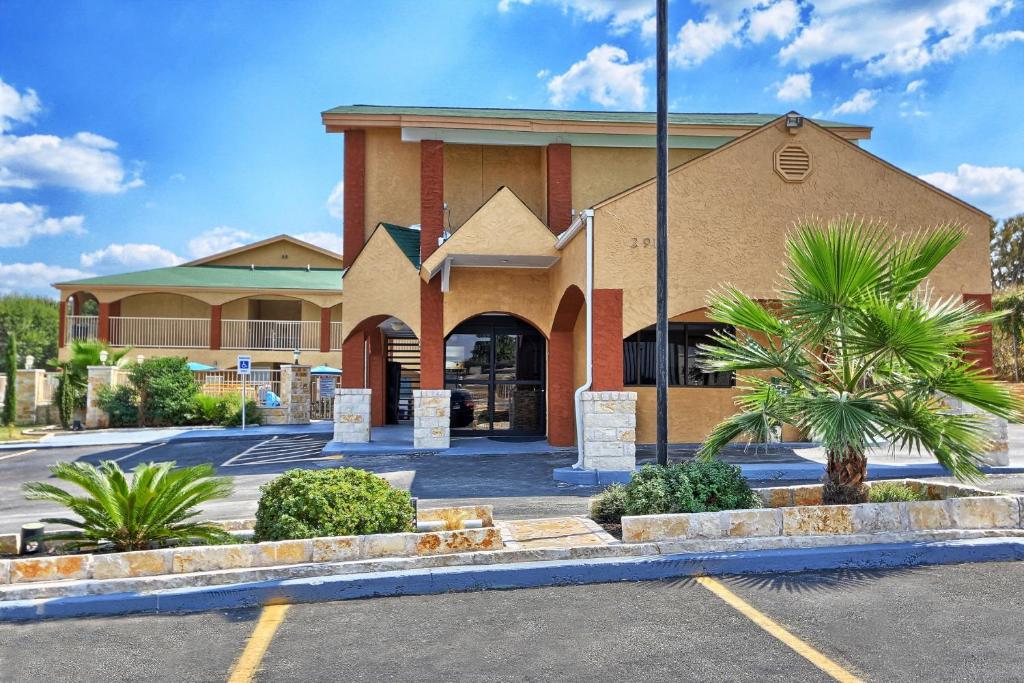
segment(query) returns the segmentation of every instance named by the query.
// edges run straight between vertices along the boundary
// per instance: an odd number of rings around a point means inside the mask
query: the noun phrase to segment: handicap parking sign
[[[237,368],[238,374],[243,376],[251,374],[251,356],[245,355],[239,355],[237,358]]]

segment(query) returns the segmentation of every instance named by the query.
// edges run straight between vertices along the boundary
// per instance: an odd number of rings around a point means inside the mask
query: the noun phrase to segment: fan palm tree
[[[705,458],[719,453],[728,442],[742,436],[765,442],[784,424],[795,425],[822,443],[828,459],[823,498],[826,503],[859,502],[866,498],[867,447],[878,442],[931,453],[959,479],[975,479],[988,446],[986,415],[953,413],[943,400],[951,396],[993,415],[1013,420],[1020,415],[1019,404],[1006,387],[969,361],[964,351],[980,339],[979,327],[998,317],[956,297],[937,299],[927,289],[926,278],[965,237],[965,232],[953,224],[895,239],[883,226],[855,219],[800,223],[786,242],[787,262],[777,303],[763,305],[730,286],[709,295],[709,318],[736,327],[737,335],[716,334],[715,343],[700,348],[704,370],[750,373],[741,377],[742,395],[735,400],[740,410],[714,427],[700,451]]]
[[[141,464],[134,468],[130,482],[116,462],[106,460],[98,467],[84,462],[58,463],[50,467],[53,477],[84,489],[86,496],[77,496],[57,486],[43,482],[27,482],[23,487],[27,499],[54,502],[67,508],[81,518],[46,518],[42,522],[69,526],[75,529],[48,534],[48,539],[69,541],[72,547],[80,549],[111,547],[120,552],[184,542],[222,542],[232,539],[231,535],[212,523],[191,521],[198,514],[197,505],[231,495],[231,480],[213,476],[214,468],[208,464],[174,469],[174,462]]]

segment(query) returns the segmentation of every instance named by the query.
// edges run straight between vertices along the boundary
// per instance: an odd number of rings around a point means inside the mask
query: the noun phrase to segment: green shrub
[[[258,505],[254,535],[256,541],[267,541],[318,537],[400,532],[412,530],[414,512],[408,492],[393,488],[385,479],[365,471],[351,468],[325,470],[291,470],[261,487],[261,495]]]
[[[240,426],[242,421],[241,404],[241,394],[229,394],[221,397],[218,406],[217,418],[215,423],[225,427],[233,427]],[[258,404],[251,399],[246,402],[246,421],[247,425],[261,424],[262,420],[261,412]]]
[[[69,541],[70,547],[76,549],[112,548],[120,552],[186,543],[218,543],[232,540],[231,535],[216,524],[193,521],[201,504],[230,496],[233,486],[228,478],[215,477],[212,465],[207,464],[174,469],[174,462],[141,464],[134,468],[130,481],[115,461],[105,461],[98,467],[84,462],[58,463],[50,467],[53,477],[83,489],[85,495],[76,495],[47,482],[30,482],[22,485],[27,499],[48,501],[65,507],[80,518],[45,518],[42,522],[67,526],[75,529],[46,535],[49,539]]]
[[[110,427],[125,427],[136,426],[140,423],[138,419],[137,396],[135,389],[129,385],[118,385],[114,387],[106,386],[100,387],[97,396],[98,405],[109,415]]]
[[[902,502],[924,501],[929,499],[926,494],[918,491],[905,484],[894,482],[885,482],[871,485],[868,494],[868,502],[877,503]]]
[[[138,393],[138,404],[140,423],[147,426],[160,426],[186,424],[194,420],[195,395],[200,387],[194,375],[188,367],[186,359],[181,357],[158,357],[147,359],[131,366],[128,371],[130,381]]]
[[[195,423],[204,425],[209,424],[219,424],[220,420],[220,415],[219,408],[221,404],[221,398],[217,396],[201,393],[197,393],[194,397],[193,414]]]
[[[645,465],[625,486],[610,487],[597,497],[593,503],[591,517],[600,523],[618,522],[622,515],[639,515],[704,512],[735,509],[747,509],[761,507],[761,500],[750,488],[739,467],[717,460],[699,459],[668,466]]]
[[[625,485],[614,483],[609,486],[593,500],[591,507],[591,518],[600,524],[619,523],[624,512],[625,500]]]

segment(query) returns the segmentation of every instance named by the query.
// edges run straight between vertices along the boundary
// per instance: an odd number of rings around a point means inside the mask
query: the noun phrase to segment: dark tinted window
[[[670,323],[668,351],[669,361],[669,386],[699,386],[728,387],[734,385],[732,372],[703,373],[698,363],[699,346],[715,343],[711,333],[719,329],[732,335],[733,331],[729,326],[706,324]],[[628,386],[652,386],[656,384],[655,326],[650,326],[624,339],[624,384]]]

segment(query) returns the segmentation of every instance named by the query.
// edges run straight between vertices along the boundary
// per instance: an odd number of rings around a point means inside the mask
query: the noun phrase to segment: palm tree
[[[739,436],[765,442],[784,424],[794,425],[821,442],[828,458],[823,498],[826,503],[861,502],[866,498],[867,447],[880,441],[918,451],[928,450],[960,480],[980,477],[979,465],[988,447],[987,416],[952,413],[943,401],[945,395],[1009,420],[1020,416],[1020,405],[1007,388],[967,360],[964,349],[980,339],[979,327],[997,317],[957,298],[937,299],[929,292],[925,279],[965,237],[965,231],[953,224],[895,239],[884,226],[853,218],[833,221],[823,225],[815,220],[798,225],[787,241],[787,264],[777,302],[765,306],[730,286],[709,295],[709,318],[736,327],[737,335],[716,334],[715,344],[700,348],[705,371],[754,372],[741,378],[742,395],[735,400],[740,410],[714,427],[700,453],[710,458]]]
[[[53,477],[84,489],[86,496],[76,496],[66,490],[45,482],[27,482],[23,487],[27,499],[54,502],[67,508],[81,518],[48,518],[40,521],[74,527],[73,531],[63,531],[47,535],[48,539],[69,541],[72,548],[85,549],[110,547],[118,551],[129,551],[177,543],[230,541],[232,536],[213,523],[191,521],[198,513],[197,505],[231,495],[231,480],[213,476],[214,468],[208,464],[174,469],[174,462],[141,464],[134,468],[131,481],[114,461],[105,461],[98,467],[84,462],[58,463],[50,467]]]

